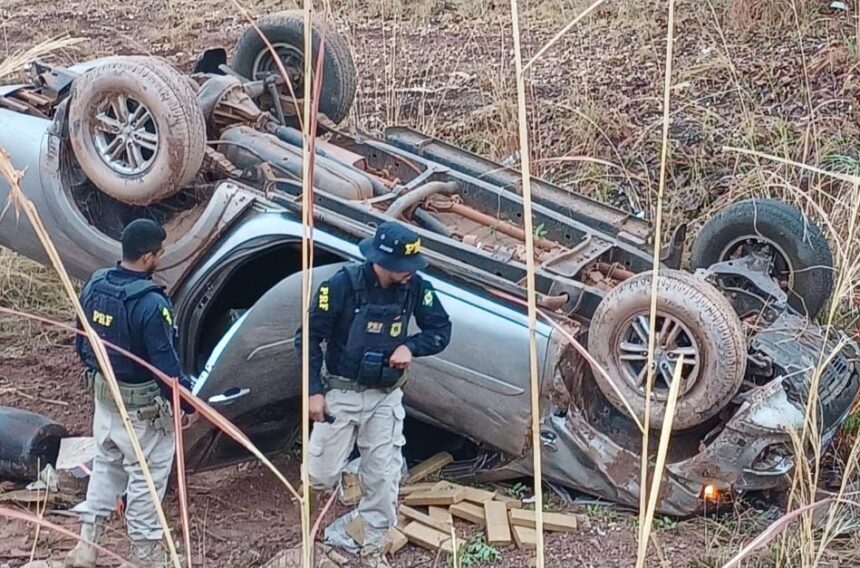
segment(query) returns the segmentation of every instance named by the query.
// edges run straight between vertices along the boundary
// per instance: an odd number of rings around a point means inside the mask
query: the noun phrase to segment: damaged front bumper
[[[747,391],[734,414],[723,430],[703,452],[692,459],[669,466],[673,473],[701,484],[713,484],[723,489],[738,492],[779,488],[785,486],[794,468],[797,453],[796,448],[802,434],[819,441],[822,448],[830,444],[838,428],[848,416],[860,386],[860,367],[858,363],[858,346],[842,332],[828,331],[798,316],[785,312],[771,326],[755,335],[750,344],[751,352],[763,355],[768,364],[773,366],[774,379],[762,386]]]
[[[724,499],[745,492],[784,488],[789,484],[796,460],[795,442],[804,430],[825,448],[849,413],[860,388],[860,348],[842,332],[828,331],[786,311],[772,325],[753,336],[749,350],[762,355],[772,366],[773,378],[761,386],[753,386],[738,396],[719,424],[698,441],[698,450],[684,459],[670,460],[664,473],[657,510],[661,515],[687,516],[700,513],[713,498]],[[541,432],[544,477],[549,480],[635,508],[639,506],[641,461],[639,453],[619,442],[619,435],[631,436],[630,431],[608,433],[595,427],[589,414],[573,402],[564,414],[550,413],[542,421]],[[531,456],[525,456],[505,468],[527,475],[531,473]],[[807,413],[809,391],[817,392],[811,411]],[[656,451],[656,432],[650,447]],[[673,437],[685,436],[685,432],[674,432]]]

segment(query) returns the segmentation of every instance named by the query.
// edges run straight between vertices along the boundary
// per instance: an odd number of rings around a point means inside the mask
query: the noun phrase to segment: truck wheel
[[[652,384],[650,414],[652,428],[659,429],[663,423],[667,400],[677,360],[683,355],[682,378],[672,425],[674,430],[687,429],[704,423],[725,407],[740,388],[745,373],[746,343],[740,321],[729,302],[718,289],[688,273],[667,269],[660,271],[657,284],[657,313],[654,361],[656,367]],[[645,272],[626,280],[608,293],[597,308],[589,331],[588,346],[590,352],[607,373],[640,420],[644,420],[652,272]],[[597,384],[609,402],[623,413],[628,414],[621,398],[601,373],[595,372]]]
[[[313,21],[313,60],[311,65],[315,67],[321,39],[324,34],[323,75],[318,110],[336,124],[344,120],[348,114],[356,92],[356,72],[350,49],[345,39],[332,27],[321,21]],[[304,90],[304,16],[300,10],[287,10],[262,17],[255,23],[271,44],[283,64],[297,98],[302,98]],[[271,74],[281,74],[273,56],[255,28],[248,27],[237,42],[233,57],[233,69],[245,78],[255,80]]]
[[[717,212],[702,228],[692,248],[691,263],[693,268],[706,268],[716,263],[745,255],[757,250],[763,250],[773,257],[773,269],[771,273],[788,295],[790,306],[813,319],[819,314],[830,296],[833,286],[833,260],[829,245],[819,227],[798,209],[782,201],[774,199],[750,199],[731,204]]]
[[[133,205],[147,205],[175,194],[195,178],[202,164],[206,145],[205,119],[196,103],[195,93],[186,80],[178,80],[177,72],[164,63],[156,60],[143,63],[133,58],[117,58],[89,70],[73,82],[69,112],[69,128],[72,147],[82,170],[100,190],[122,202]]]

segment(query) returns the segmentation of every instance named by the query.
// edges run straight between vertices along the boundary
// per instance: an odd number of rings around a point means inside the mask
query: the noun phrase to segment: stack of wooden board
[[[485,531],[487,543],[504,547],[515,543],[519,548],[532,549],[536,547],[535,512],[523,509],[521,500],[488,490],[465,486],[446,481],[423,481],[454,460],[448,452],[440,452],[412,469],[400,489],[400,503],[397,528],[390,529],[388,553],[394,555],[409,542],[433,551],[441,550],[449,553],[453,552],[452,537],[455,517]],[[577,515],[544,512],[544,531],[574,532],[577,526]],[[356,478],[353,476],[344,483],[342,499],[352,504],[357,503],[361,495]],[[363,529],[358,518],[346,531],[358,542],[363,542]]]
[[[405,537],[406,541],[430,550],[441,550],[448,553],[452,552],[452,536],[455,518],[468,522],[485,531],[487,543],[503,547],[515,543],[519,548],[532,549],[536,547],[535,512],[523,509],[521,501],[495,492],[456,484],[445,480],[434,483],[419,483],[401,488],[398,528],[392,530]],[[577,527],[577,516],[559,513],[544,513],[544,531],[574,532]],[[392,554],[402,547],[402,543],[399,548],[391,547]]]

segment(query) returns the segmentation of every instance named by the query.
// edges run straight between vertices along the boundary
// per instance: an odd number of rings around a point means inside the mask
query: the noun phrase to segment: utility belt
[[[364,392],[370,390],[376,390],[388,394],[401,387],[407,382],[407,373],[405,370],[399,379],[392,385],[387,387],[371,386],[361,384],[355,380],[340,376],[331,374],[324,370],[322,374],[321,379],[326,391],[333,390],[345,390],[357,392]]]
[[[173,414],[170,404],[163,397],[158,383],[153,379],[144,383],[134,384],[117,381],[119,390],[120,396],[130,415],[144,421],[155,424],[165,431],[169,431],[173,424]],[[95,398],[114,411],[119,411],[107,381],[100,371],[86,370],[85,375],[87,382],[92,384]]]

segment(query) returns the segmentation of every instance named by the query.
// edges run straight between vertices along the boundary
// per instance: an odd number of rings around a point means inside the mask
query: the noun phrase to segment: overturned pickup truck
[[[34,64],[31,84],[0,87],[0,144],[24,173],[23,190],[36,204],[67,267],[80,279],[119,257],[118,235],[130,220],[147,216],[164,224],[170,236],[158,278],[175,299],[184,366],[195,379],[194,393],[229,417],[265,452],[285,451],[294,441],[300,425],[300,364],[291,339],[301,320],[301,100],[304,60],[302,15],[285,11],[257,22],[270,40],[277,60],[251,27],[240,39],[230,61],[222,48],[204,52],[189,75],[153,57],[108,57],[65,68]],[[788,429],[803,427],[810,390],[815,396],[814,412],[825,445],[848,414],[860,386],[857,344],[813,322],[830,297],[833,282],[831,250],[818,227],[794,208],[776,200],[754,199],[731,204],[708,220],[691,247],[692,273],[680,270],[686,232],[680,226],[662,252],[657,288],[655,380],[650,403],[654,440],[661,426],[676,361],[684,359],[671,448],[658,508],[661,513],[684,515],[699,511],[707,500],[785,486],[796,462]],[[404,394],[411,419],[463,436],[476,451],[458,462],[459,470],[498,479],[529,475],[531,465],[528,329],[524,307],[526,267],[520,174],[407,128],[389,128],[382,140],[340,129],[356,91],[356,74],[348,45],[321,21],[315,25],[314,50],[323,50],[314,180],[314,282],[320,282],[345,263],[361,260],[356,243],[386,219],[413,224],[431,264],[423,275],[432,282],[453,320],[452,344],[440,355],[416,361]],[[541,393],[540,438],[546,479],[627,505],[638,504],[641,434],[623,401],[643,420],[652,273],[652,227],[640,218],[543,181],[534,182],[537,304],[548,317],[537,324]],[[186,440],[188,470],[197,471],[246,458],[240,447],[208,425],[197,422]],[[0,244],[43,262],[47,260],[32,229],[7,213],[0,221]],[[574,336],[606,373],[597,372],[565,335]],[[9,191],[0,182],[0,200]]]

